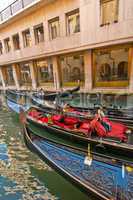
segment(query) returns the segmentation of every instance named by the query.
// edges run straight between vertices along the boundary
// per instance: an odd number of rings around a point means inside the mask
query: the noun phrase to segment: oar
[[[85,158],[84,160],[84,164],[85,164],[89,166],[91,166],[93,158],[92,160],[92,156],[91,151],[90,144],[88,144],[88,154]]]

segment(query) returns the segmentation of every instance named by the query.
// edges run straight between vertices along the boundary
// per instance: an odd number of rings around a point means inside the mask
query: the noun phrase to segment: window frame
[[[54,68],[53,64],[51,61],[52,67],[52,77],[53,79],[51,80],[49,80],[47,81],[40,78],[41,74],[40,75],[40,70],[41,68],[38,63],[44,61],[42,62],[46,62],[47,66],[46,68],[49,69],[48,68],[48,64],[50,59],[51,60],[50,58],[45,59],[47,58],[39,58],[41,59],[34,60],[34,64],[37,76],[36,75],[38,85],[41,86],[53,86],[54,84]],[[45,68],[45,67],[46,66],[42,67],[43,68]]]
[[[79,59],[79,56],[81,60],[82,58],[83,63],[80,64],[83,65],[83,70],[82,68],[83,74],[83,80],[80,80],[80,85],[83,86],[85,85],[85,68],[84,57],[84,53],[82,51],[78,53],[70,53],[62,55],[58,57],[58,63],[59,63],[58,67],[58,71],[60,79],[60,83],[61,87],[68,87],[77,86],[78,84],[78,80],[74,80],[65,82],[64,79],[63,74],[62,63],[61,65],[62,59],[63,59],[67,57],[67,58],[69,57],[73,57],[73,60],[77,58],[74,57],[78,57]]]
[[[100,0],[100,25],[101,27],[107,25],[114,24],[112,23],[117,23],[118,22],[119,14],[119,0]],[[113,21],[109,20],[111,21],[109,22],[104,23],[103,14],[103,4],[110,2],[113,1],[114,1],[116,5],[115,10],[114,19]]]
[[[92,60],[93,60],[92,66],[92,70],[93,86],[95,88],[101,88],[99,87],[108,88],[106,87],[112,88],[123,87],[127,87],[129,86],[130,76],[130,70],[131,54],[131,46],[133,45],[127,45],[119,46],[120,45],[116,46],[110,47],[98,49],[93,50]],[[119,80],[115,81],[117,80],[105,81],[96,81],[97,72],[96,65],[96,56],[95,52],[96,53],[99,51],[105,51],[121,49],[125,49],[128,48],[128,61],[127,76],[127,80]]]
[[[35,43],[36,45],[41,43],[44,42],[44,27],[43,23],[39,23],[41,24],[36,25],[33,27],[34,31],[34,35]],[[38,28],[42,28],[43,32],[42,35],[42,39],[40,40],[39,38],[37,29],[40,29]]]
[[[29,28],[24,30],[24,31],[22,31],[22,37],[23,37],[23,45],[25,49],[26,47],[31,47],[31,33],[30,33],[30,29]],[[27,30],[29,32],[29,35],[30,35],[30,42],[28,42],[27,36],[26,36]],[[29,43],[29,44],[28,44]]]
[[[76,9],[71,11],[67,13],[66,14],[66,32],[67,36],[68,36],[81,32],[80,19],[80,9],[78,8]],[[69,28],[70,30],[69,25],[68,21],[70,16],[74,15],[77,14],[79,15],[79,31],[78,31],[71,33],[70,32]]]
[[[17,33],[12,36],[14,50],[17,51],[15,50],[20,50],[20,42],[19,33]],[[16,44],[17,39],[16,41],[15,37],[18,36],[18,43],[19,41],[18,46],[16,45],[17,43]]]
[[[5,52],[8,53],[11,51],[11,45],[8,45],[8,42],[12,42],[11,41],[10,37],[8,37],[4,39],[4,42]]]
[[[49,20],[48,21],[49,32],[49,36],[50,40],[53,40],[59,37],[60,37],[60,21],[59,17],[54,17],[56,18],[53,18]],[[58,29],[57,33],[59,33],[55,36],[57,37],[53,37],[52,32],[52,25],[51,27],[52,23],[55,23],[53,22],[58,22]]]

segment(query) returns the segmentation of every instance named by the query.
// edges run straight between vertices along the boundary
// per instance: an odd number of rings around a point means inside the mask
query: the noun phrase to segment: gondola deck
[[[79,151],[63,146],[54,143],[46,140],[46,139],[33,135],[31,131],[25,127],[24,131],[26,144],[31,150],[36,152],[42,159],[48,161],[49,165],[50,164],[62,174],[68,178],[78,186],[83,189],[87,192],[91,192],[95,194],[98,199],[103,199],[107,200],[111,199],[130,200],[133,198],[132,188],[133,178],[133,166],[129,165],[129,163],[122,162],[120,161],[114,162],[114,159],[103,157],[94,156],[91,166],[85,165],[84,162],[85,156],[84,152]]]

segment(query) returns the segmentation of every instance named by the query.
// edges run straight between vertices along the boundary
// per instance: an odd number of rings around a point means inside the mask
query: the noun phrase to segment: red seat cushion
[[[85,129],[89,129],[90,128],[90,124],[86,122],[83,122],[80,126],[80,128]]]
[[[72,125],[78,123],[78,119],[77,119],[73,117],[67,117],[63,119],[65,120],[64,121],[66,125]]]
[[[62,115],[53,115],[52,118],[53,121],[60,121],[62,119]]]
[[[124,125],[120,123],[110,122],[111,126],[111,131],[107,133],[107,136],[111,137],[115,137],[120,139],[121,140],[122,140],[126,139],[126,137],[125,133],[127,129],[128,128]]]
[[[38,120],[44,123],[48,123],[48,118],[46,117],[42,117]]]

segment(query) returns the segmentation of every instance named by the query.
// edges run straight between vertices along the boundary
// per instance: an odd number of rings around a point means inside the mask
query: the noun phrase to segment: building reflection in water
[[[11,113],[3,113],[4,111],[3,110],[0,114],[0,199],[29,200],[49,200],[47,199],[55,200],[59,198],[51,194],[45,186],[39,182],[39,180],[32,175],[32,171],[31,168],[34,167],[38,170],[50,171],[52,170],[50,167],[40,160],[30,152],[28,151],[23,142],[22,138],[23,136],[19,133],[20,129],[19,127],[12,123],[12,120]],[[8,123],[3,123],[8,120]]]

